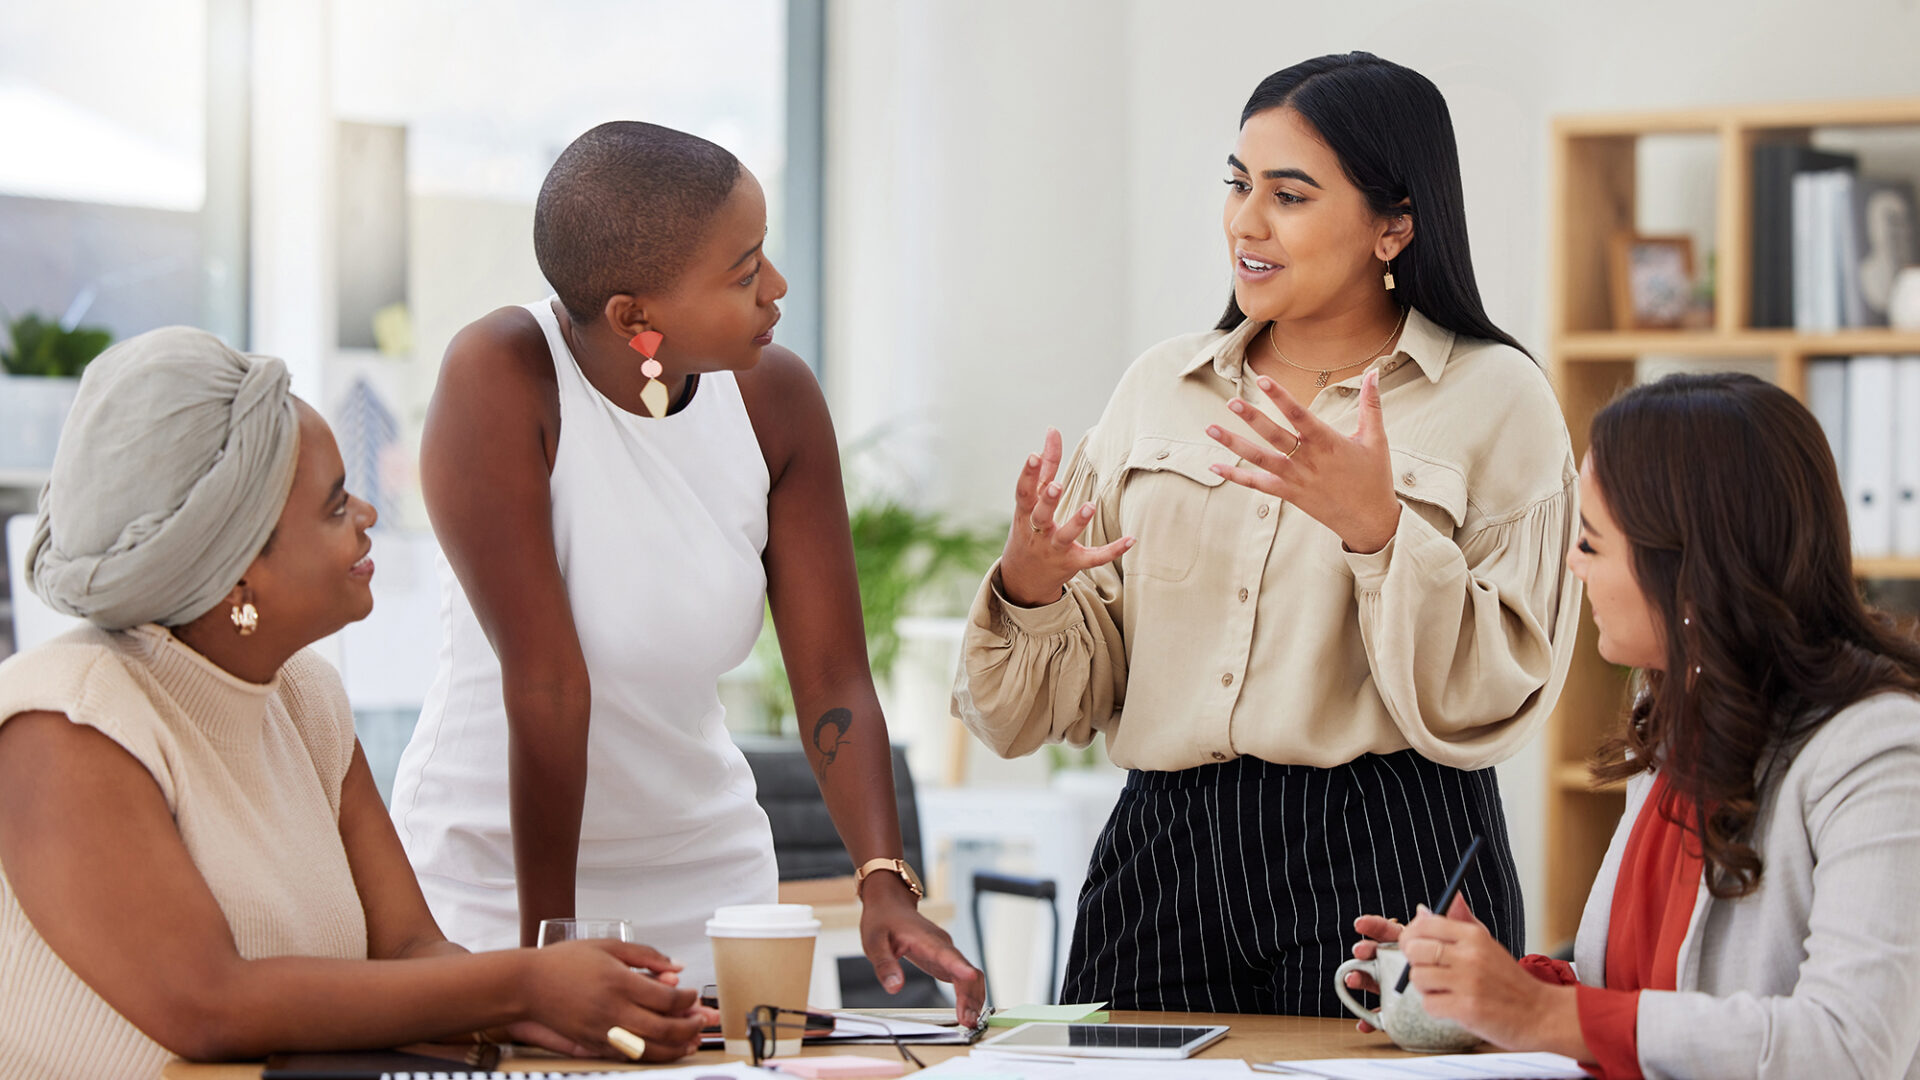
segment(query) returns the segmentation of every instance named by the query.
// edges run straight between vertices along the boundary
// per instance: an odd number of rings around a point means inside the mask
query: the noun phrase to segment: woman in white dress
[[[716,679],[747,656],[770,601],[809,755],[861,885],[863,942],[883,986],[898,990],[900,956],[956,985],[963,1019],[981,1003],[982,977],[917,909],[919,882],[903,861],[887,734],[869,673],[836,442],[822,394],[805,362],[771,343],[786,285],[762,248],[767,216],[762,188],[729,152],[700,138],[646,123],[614,122],[589,130],[557,159],[536,204],[535,251],[555,297],[490,313],[461,332],[450,345],[423,435],[422,480],[428,509],[448,564],[440,671],[396,779],[393,817],[435,912],[456,939],[490,946],[531,942],[541,919],[577,915],[625,918],[702,982],[712,970],[702,925],[718,905],[773,901],[778,883],[769,830],[746,763],[726,733]]]

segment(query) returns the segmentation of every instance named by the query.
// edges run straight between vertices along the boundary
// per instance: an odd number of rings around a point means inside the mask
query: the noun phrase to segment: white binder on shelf
[[[1894,547],[1896,556],[1912,558],[1920,557],[1920,355],[1897,357],[1894,427],[1893,497]]]
[[[1845,488],[1855,557],[1884,558],[1893,554],[1894,532],[1893,496],[1895,455],[1894,440],[1896,362],[1892,356],[1857,356],[1848,361],[1848,396]]]
[[[1823,329],[1817,300],[1819,259],[1816,250],[1819,219],[1818,211],[1820,183],[1817,173],[1798,173],[1792,177],[1791,189],[1792,248],[1791,253],[1792,293],[1794,312],[1794,326],[1801,331],[1817,331]]]
[[[1864,295],[1861,289],[1859,271],[1863,241],[1856,216],[1857,178],[1851,171],[1840,170],[1828,173],[1825,212],[1828,216],[1828,227],[1832,230],[1835,260],[1836,324],[1843,327],[1867,326],[1868,318]]]
[[[1811,360],[1807,365],[1805,385],[1807,406],[1825,434],[1844,489],[1847,480],[1846,444],[1848,389],[1846,359],[1831,357]]]

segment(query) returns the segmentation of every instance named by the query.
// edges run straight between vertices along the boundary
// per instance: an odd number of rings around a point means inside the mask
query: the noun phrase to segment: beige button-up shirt
[[[1130,534],[1137,544],[1115,563],[1076,575],[1058,602],[1027,610],[1006,601],[991,570],[971,609],[953,700],[954,713],[997,754],[1018,757],[1056,740],[1082,747],[1104,732],[1110,759],[1127,769],[1176,770],[1240,756],[1322,767],[1410,748],[1441,764],[1474,770],[1510,757],[1551,709],[1566,674],[1581,608],[1578,582],[1565,568],[1565,554],[1577,531],[1576,468],[1563,419],[1544,372],[1517,349],[1457,336],[1412,310],[1395,353],[1379,361],[1383,416],[1402,510],[1395,537],[1377,554],[1353,554],[1321,523],[1274,497],[1224,481],[1208,467],[1236,459],[1204,433],[1208,424],[1246,431],[1225,405],[1235,395],[1279,418],[1244,367],[1245,348],[1266,322],[1175,338],[1149,349],[1124,375],[1098,425],[1081,440],[1067,468],[1061,514],[1092,501],[1097,510],[1081,542],[1094,546]],[[1322,390],[1309,409],[1338,431],[1356,429],[1360,374]]]

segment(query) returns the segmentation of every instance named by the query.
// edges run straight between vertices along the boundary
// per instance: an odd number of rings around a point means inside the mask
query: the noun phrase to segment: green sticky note
[[[1110,1014],[1101,1010],[1106,1002],[1053,1005],[1023,1005],[995,1011],[988,1019],[989,1027],[1011,1027],[1030,1022],[1091,1023],[1106,1023]]]

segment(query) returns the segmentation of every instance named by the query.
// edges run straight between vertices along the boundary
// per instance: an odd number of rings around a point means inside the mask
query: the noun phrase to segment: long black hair
[[[1470,257],[1458,156],[1449,110],[1439,90],[1420,73],[1364,52],[1320,56],[1275,73],[1259,83],[1242,111],[1241,125],[1256,114],[1279,107],[1290,107],[1313,127],[1338,158],[1348,179],[1363,192],[1373,212],[1384,217],[1411,215],[1416,223],[1414,238],[1393,264],[1396,301],[1416,308],[1435,323],[1462,336],[1491,340],[1528,352],[1519,342],[1492,322],[1483,308]],[[1247,319],[1232,295],[1216,329],[1231,330]]]

